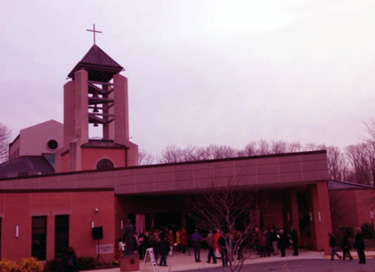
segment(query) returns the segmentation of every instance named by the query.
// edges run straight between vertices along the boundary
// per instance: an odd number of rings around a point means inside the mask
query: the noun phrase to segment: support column
[[[312,185],[308,186],[308,192],[311,200],[310,203],[310,208],[311,230],[313,241],[313,247],[317,250],[324,250],[325,254],[330,254],[329,239],[328,234],[332,232],[332,228],[330,210],[329,198],[327,185],[327,181],[322,181]]]
[[[301,236],[299,224],[299,211],[297,198],[296,191],[295,189],[290,189],[289,192],[290,209],[291,215],[291,225],[292,225],[296,228],[299,237]]]
[[[128,101],[127,78],[118,74],[113,77],[114,85],[114,113],[115,117],[114,118],[114,142],[121,144],[126,145],[129,140],[129,131],[128,108]]]
[[[75,137],[75,102],[74,85],[74,81],[70,81],[64,85],[64,147],[69,150],[70,143]]]
[[[88,131],[88,72],[84,70],[80,70],[75,73],[75,78],[74,82],[75,88],[75,106],[74,110],[75,114],[75,137],[77,137],[80,144],[87,143],[89,138]]]

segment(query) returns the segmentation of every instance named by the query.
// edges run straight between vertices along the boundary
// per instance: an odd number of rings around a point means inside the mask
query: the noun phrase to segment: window
[[[47,217],[45,216],[34,216],[36,217],[32,217],[32,256],[35,257],[39,260],[46,260],[46,247],[47,227]]]
[[[69,246],[69,215],[57,215],[55,218],[55,258],[63,258],[65,253]]]
[[[50,150],[54,150],[58,148],[58,142],[56,140],[52,139],[48,141],[47,146]]]
[[[108,159],[104,159],[100,160],[97,164],[96,169],[98,170],[113,169],[114,167],[114,165],[112,161]]]

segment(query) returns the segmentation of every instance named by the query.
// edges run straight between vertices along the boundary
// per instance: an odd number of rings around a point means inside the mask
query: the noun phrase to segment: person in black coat
[[[277,234],[278,240],[278,248],[280,249],[281,253],[281,257],[285,257],[285,250],[288,245],[288,240],[287,236],[282,229],[280,229],[278,235]]]
[[[167,266],[167,259],[168,253],[170,250],[170,246],[169,242],[168,242],[166,237],[164,237],[161,242],[160,247],[160,252],[161,256],[160,261],[160,266]]]
[[[343,253],[343,260],[347,259],[346,258],[347,255],[351,261],[353,259],[350,252],[351,247],[347,234],[343,234],[342,240],[341,242],[341,246]]]
[[[65,272],[77,272],[79,271],[78,264],[78,258],[73,248],[71,247],[70,246],[67,250],[63,263],[64,263],[62,271]]]
[[[359,259],[359,263],[361,264],[365,264],[366,262],[365,254],[364,251],[365,247],[364,238],[361,229],[357,228],[357,232],[355,236],[355,240],[354,245],[357,250],[358,255]]]
[[[227,267],[228,265],[228,253],[227,249],[226,244],[229,240],[229,235],[227,234],[226,233],[225,237],[221,236],[218,241],[218,245],[220,250],[222,262],[222,267]]]
[[[335,255],[341,260],[342,257],[336,252],[336,240],[333,234],[334,233],[329,233],[329,245],[331,249],[331,258],[330,260],[334,261],[334,257]]]
[[[298,254],[298,233],[295,227],[293,226],[292,225],[292,230],[290,236],[292,244],[293,250],[294,248],[293,256],[298,256],[299,252]]]

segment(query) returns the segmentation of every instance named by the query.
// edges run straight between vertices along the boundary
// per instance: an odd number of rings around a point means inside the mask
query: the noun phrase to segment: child
[[[123,239],[118,239],[118,250],[120,253],[120,255],[124,255],[123,254],[125,250],[125,245],[123,241],[121,240]]]

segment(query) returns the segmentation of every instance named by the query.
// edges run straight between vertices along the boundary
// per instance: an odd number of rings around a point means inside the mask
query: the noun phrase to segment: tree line
[[[160,156],[154,156],[144,151],[139,151],[139,165],[146,165],[158,163],[165,164],[194,161],[221,159],[240,157],[290,153],[323,150],[327,151],[329,178],[332,180],[352,182],[368,185],[374,185],[375,177],[375,120],[372,120],[365,124],[367,136],[368,137],[358,144],[346,146],[343,150],[336,146],[317,145],[313,143],[303,144],[299,142],[294,142],[290,143],[282,140],[269,142],[264,140],[256,141],[250,141],[243,149],[238,149],[225,145],[218,145],[212,144],[206,147],[190,146],[183,148],[177,147],[173,145],[167,147],[161,152]]]
[[[375,120],[373,120],[365,124],[365,128],[367,137],[361,142],[357,144],[348,146],[342,149],[336,146],[317,145],[313,143],[303,144],[296,142],[289,143],[281,140],[268,142],[264,140],[256,141],[250,141],[243,149],[238,149],[225,145],[220,145],[212,144],[206,147],[190,146],[183,148],[177,147],[173,145],[167,147],[161,152],[160,156],[154,156],[142,150],[139,153],[139,165],[148,165],[157,163],[164,164],[194,161],[221,159],[240,157],[302,152],[308,151],[327,150],[329,178],[333,180],[353,182],[368,185],[374,185],[375,177]],[[8,160],[8,149],[11,133],[10,129],[6,126],[0,123],[0,163]]]

